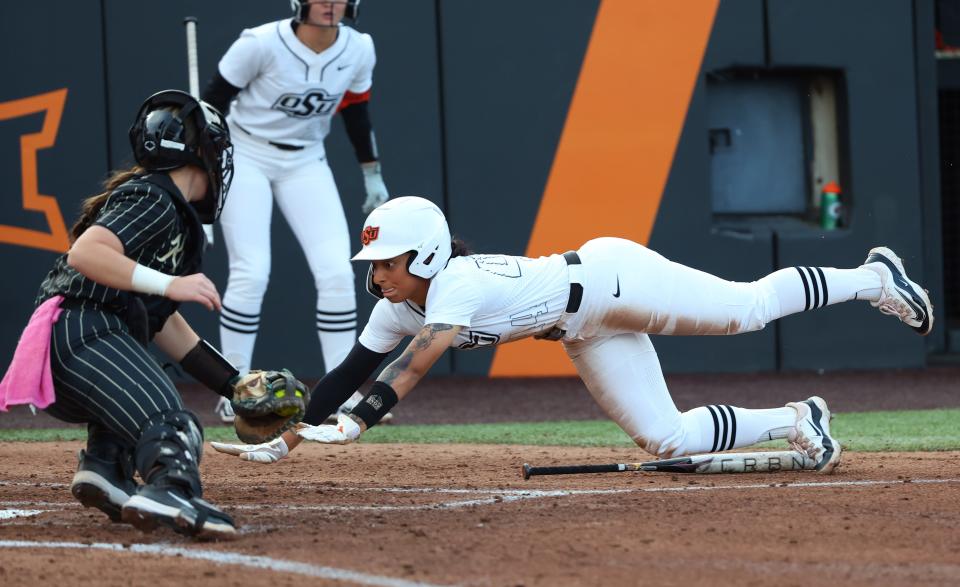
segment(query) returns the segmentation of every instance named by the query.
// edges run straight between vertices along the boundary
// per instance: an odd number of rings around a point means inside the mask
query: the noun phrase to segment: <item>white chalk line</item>
[[[13,509],[2,509],[0,512],[0,520],[4,520],[22,517],[31,517],[43,513],[44,510],[35,510]]]
[[[852,480],[848,481],[824,481],[714,485],[692,485],[660,487],[611,489],[548,490],[411,487],[336,487],[297,485],[301,489],[333,489],[344,492],[364,492],[430,494],[457,494],[490,495],[481,498],[422,504],[396,505],[362,505],[340,504],[318,505],[252,504],[225,506],[231,510],[335,511],[405,511],[448,510],[529,500],[574,496],[611,495],[635,493],[666,493],[719,490],[786,489],[827,488],[832,487],[865,487],[881,485],[922,485],[960,483],[960,478],[941,479]],[[80,507],[77,502],[20,501],[0,501],[0,506],[65,507]],[[15,486],[18,482],[3,482]]]
[[[365,573],[337,568],[233,552],[184,548],[161,544],[140,544],[92,543],[0,540],[0,548],[12,548],[35,549],[39,548],[58,549],[86,549],[177,557],[208,561],[218,564],[235,565],[280,572],[285,572],[364,585],[387,587],[440,587],[434,584]]]

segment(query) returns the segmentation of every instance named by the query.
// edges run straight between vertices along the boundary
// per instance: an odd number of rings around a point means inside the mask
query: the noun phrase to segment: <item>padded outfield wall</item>
[[[730,279],[749,280],[791,265],[856,266],[873,244],[889,244],[906,259],[912,277],[928,285],[936,303],[942,297],[932,35],[933,6],[923,1],[692,0],[678,4],[649,0],[523,0],[498,13],[487,3],[452,0],[366,0],[358,28],[373,35],[379,55],[371,107],[388,188],[396,195],[421,194],[443,205],[455,231],[480,251],[536,255],[572,249],[593,236],[623,236],[649,245],[671,258]],[[139,102],[154,90],[187,86],[183,16],[198,16],[201,80],[205,80],[240,29],[287,16],[286,1],[227,0],[100,3],[6,4],[1,8],[6,58],[0,66],[0,262],[9,275],[1,291],[0,362],[8,360],[31,309],[37,286],[59,250],[82,199],[95,191],[108,169],[130,162],[126,131]],[[711,202],[710,83],[729,72],[758,75],[827,70],[838,82],[842,179],[849,204],[847,228],[829,232],[804,219],[717,216]],[[786,319],[758,333],[724,338],[654,338],[667,371],[733,371],[923,366],[929,352],[944,347],[939,332],[924,340],[861,303]],[[266,297],[254,365],[290,368],[305,378],[322,374],[319,346],[313,327],[314,289],[303,255],[276,210],[272,228],[273,280]],[[573,374],[558,344],[532,341],[447,355],[435,371],[445,373],[508,375]],[[339,121],[328,140],[329,156],[353,233],[361,231],[362,179]],[[194,306],[183,311],[202,336],[217,341],[217,317]],[[206,258],[206,271],[222,290],[226,281],[226,252],[218,243]],[[357,280],[360,317],[368,315],[373,303]],[[49,34],[37,35],[31,23],[43,22]]]

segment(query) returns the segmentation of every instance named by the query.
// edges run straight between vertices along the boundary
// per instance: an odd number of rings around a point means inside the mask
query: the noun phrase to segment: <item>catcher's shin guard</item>
[[[202,489],[199,477],[199,465],[202,454],[203,436],[202,427],[194,414],[183,410],[166,410],[153,416],[143,424],[141,435],[135,450],[135,465],[146,484],[178,485],[189,491],[191,495],[202,496]]]
[[[123,505],[122,520],[144,531],[152,531],[160,523],[179,533],[204,538],[230,538],[236,534],[234,523],[230,516],[202,499],[202,489],[199,473],[199,465],[202,452],[203,435],[201,426],[192,413],[180,410],[168,410],[151,417],[144,425],[135,456],[136,467],[146,484]]]

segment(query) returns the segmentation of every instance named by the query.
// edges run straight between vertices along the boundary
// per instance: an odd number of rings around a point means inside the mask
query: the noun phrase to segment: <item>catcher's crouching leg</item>
[[[99,424],[91,423],[88,427],[88,440],[86,450],[81,450],[78,455],[79,465],[70,487],[71,492],[84,507],[93,507],[102,511],[114,522],[121,522],[121,508],[137,490],[137,486],[133,478],[134,468],[132,456],[133,448],[124,438]]]
[[[146,484],[122,506],[122,520],[144,531],[151,531],[160,523],[182,534],[204,538],[221,539],[234,537],[237,533],[234,522],[229,515],[202,499],[202,489],[199,472],[199,464],[202,452],[203,438],[202,428],[193,413],[180,410],[167,410],[153,416],[145,422],[135,452],[136,467]]]

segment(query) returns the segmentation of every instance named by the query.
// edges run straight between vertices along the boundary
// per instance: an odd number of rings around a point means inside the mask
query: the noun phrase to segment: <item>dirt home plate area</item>
[[[238,539],[230,542],[194,542],[162,529],[147,535],[77,504],[68,491],[81,442],[1,443],[0,473],[0,585],[235,585],[244,587],[290,585],[724,585],[806,586],[814,582],[849,585],[960,585],[960,452],[912,453],[848,453],[835,475],[821,476],[811,472],[714,475],[631,473],[521,478],[521,464],[636,462],[650,457],[638,449],[459,445],[360,444],[349,446],[304,445],[286,460],[271,466],[244,463],[206,448],[202,465],[206,497],[235,516],[242,530]],[[758,405],[756,396],[733,397],[732,388],[746,389],[740,377],[712,377],[708,394],[688,389],[691,379],[676,378],[677,396],[715,402],[714,387],[732,403]],[[400,423],[433,420],[438,414],[421,410],[431,390],[443,405],[444,392],[433,388],[397,416]],[[565,410],[591,409],[581,390],[553,386],[550,392]],[[760,406],[798,391],[782,380],[776,392],[767,391]],[[505,394],[473,395],[482,413]],[[835,402],[851,412],[871,394],[852,400],[849,391]],[[545,389],[527,393],[546,407]],[[911,408],[934,400],[918,392]],[[440,420],[457,421],[462,417],[453,412]],[[557,419],[559,407],[544,415]]]

